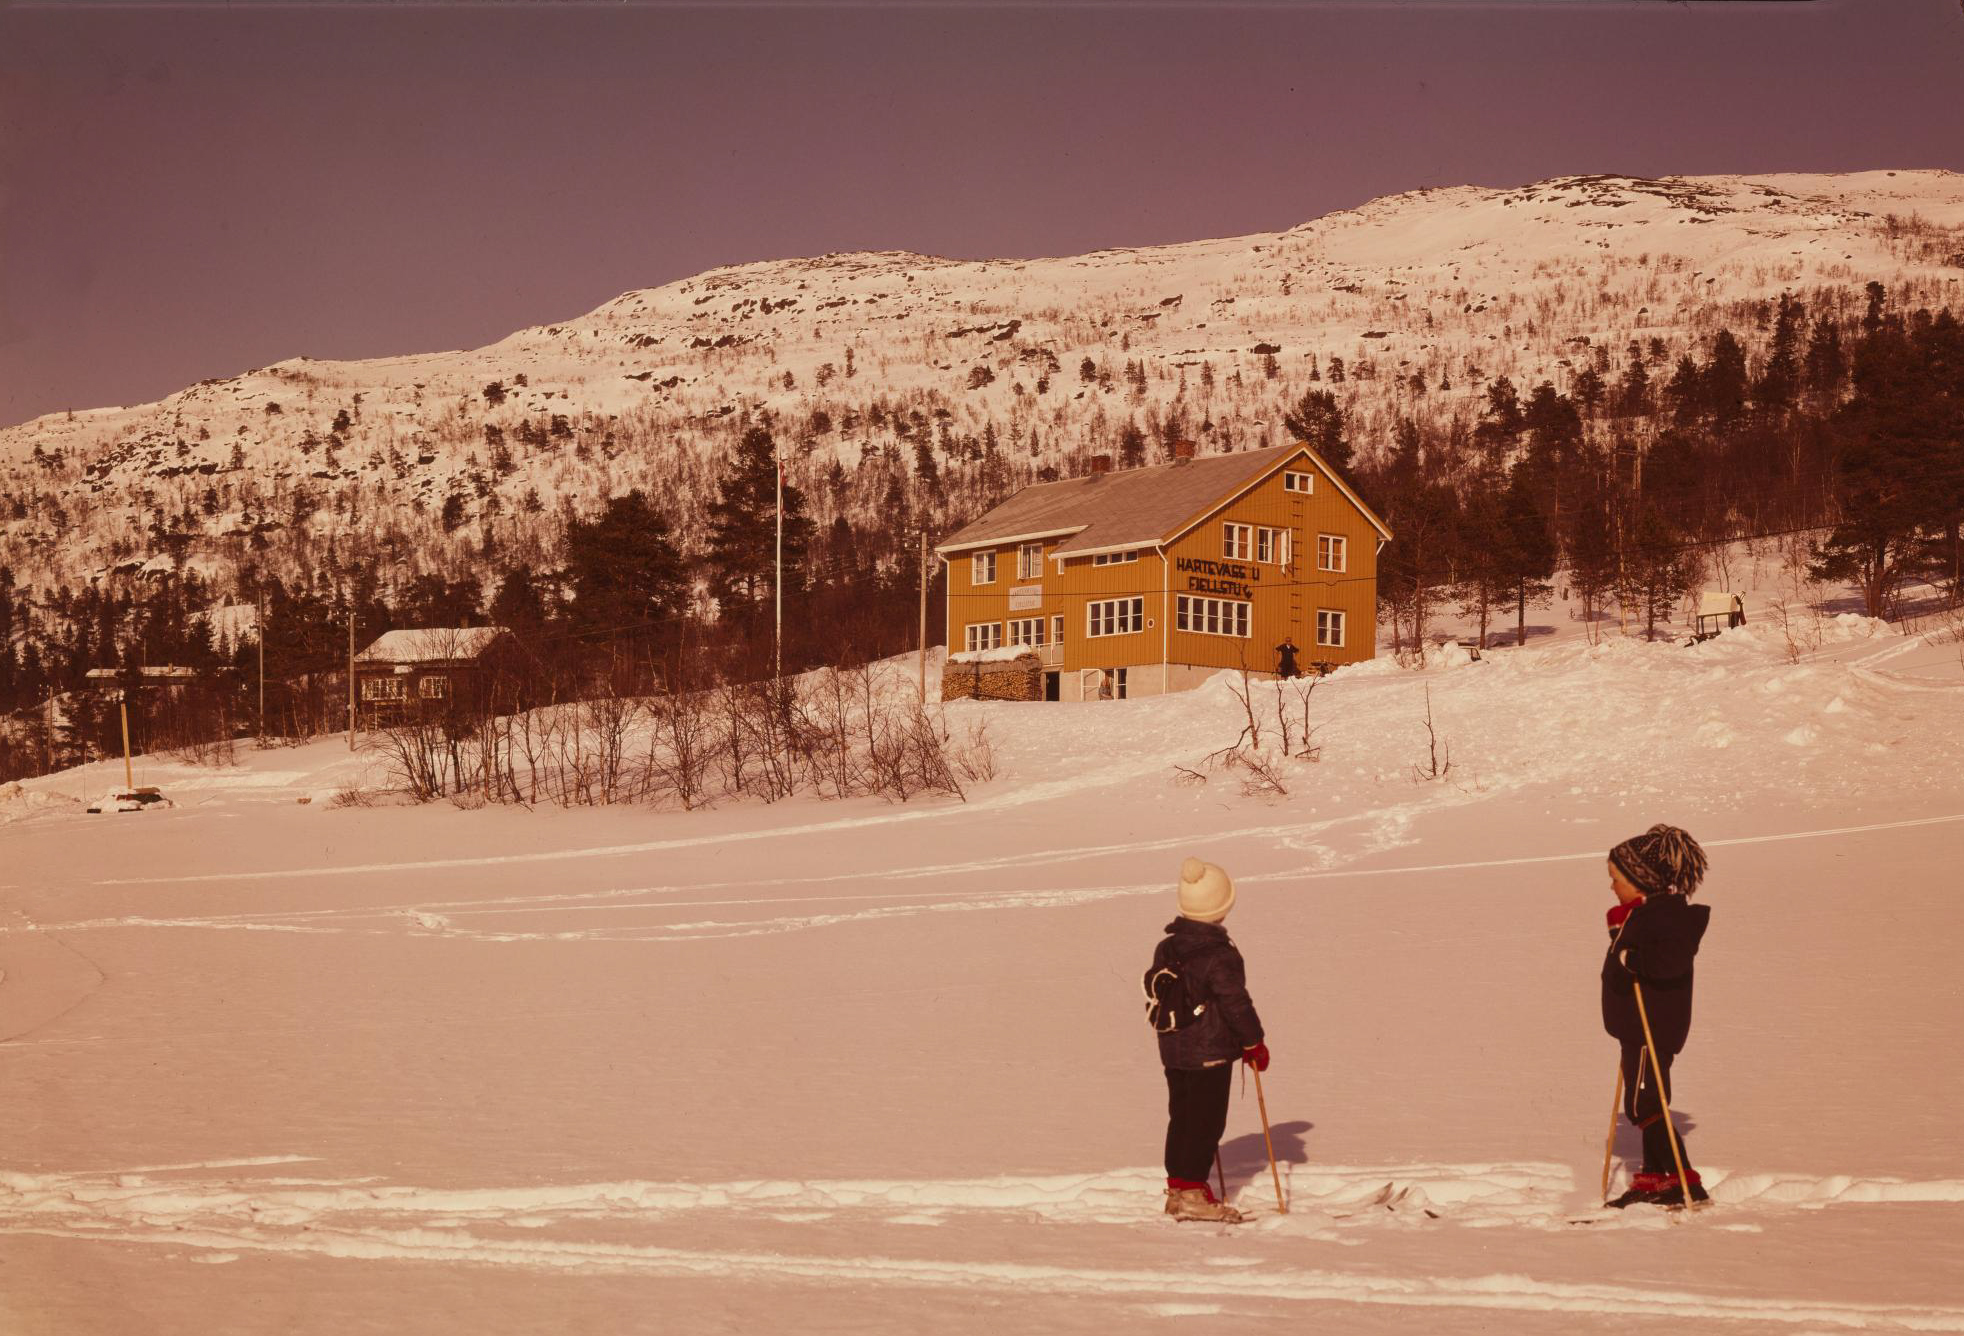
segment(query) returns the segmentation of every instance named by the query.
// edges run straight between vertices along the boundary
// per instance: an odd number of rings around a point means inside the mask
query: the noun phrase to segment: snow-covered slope
[[[1912,302],[1964,303],[1964,177],[1941,171],[1879,171],[1847,175],[1686,178],[1577,177],[1508,190],[1462,187],[1388,197],[1278,233],[1058,258],[961,262],[904,253],[850,254],[742,265],[622,296],[582,316],[517,332],[486,348],[345,363],[300,358],[190,387],[155,404],[58,414],[0,430],[0,560],[33,581],[68,580],[169,552],[224,568],[257,534],[275,571],[319,565],[324,543],[388,553],[392,568],[426,567],[474,550],[490,530],[508,553],[539,555],[556,533],[555,508],[639,485],[660,494],[689,534],[731,435],[747,411],[768,410],[791,441],[821,522],[840,512],[869,520],[890,498],[862,463],[907,474],[923,441],[950,471],[968,470],[991,437],[1013,481],[1046,461],[1109,448],[1127,421],[1226,450],[1276,439],[1283,404],[1307,387],[1312,368],[1349,403],[1364,448],[1383,440],[1393,411],[1469,412],[1487,379],[1506,374],[1524,387],[1605,356],[1614,370],[1631,339],[1661,338],[1674,355],[1725,322],[1750,340],[1779,291],[1851,300],[1873,278]],[[431,523],[450,502],[449,533]]]
[[[180,806],[139,816],[85,817],[58,799],[120,780],[120,764],[26,782],[44,803],[8,828],[0,927],[0,1329],[35,1334],[194,1333],[630,1331],[1109,1332],[1166,1318],[1351,1332],[1662,1331],[1724,1319],[1728,1332],[1964,1331],[1964,1185],[1957,1156],[1955,867],[1964,842],[1964,673],[1956,642],[1845,615],[1811,620],[1801,638],[1755,603],[1752,623],[1696,647],[1603,637],[1538,613],[1528,647],[1410,672],[1383,661],[1338,672],[1310,698],[1321,759],[1285,765],[1286,796],[1248,797],[1228,774],[1195,785],[1178,774],[1241,729],[1231,676],[1181,696],[1079,705],[956,704],[996,736],[1000,775],[961,803],[790,802],[707,811],[337,808],[322,800],[379,764],[338,741],[255,753],[231,771],[140,762]],[[1596,1015],[1608,846],[1660,819],[1686,824],[1712,854],[1694,1034],[1674,1074],[1676,1108],[1717,1205],[1696,1217],[1595,1212],[1616,1055]],[[1165,1095],[1137,989],[1186,853],[1220,861],[1239,882],[1233,929],[1276,1056],[1264,1088],[1289,1214],[1278,1214],[1252,1092],[1234,1103],[1224,1156],[1229,1190],[1257,1219],[1238,1231],[1170,1224],[1157,1212]],[[1426,697],[1454,768],[1420,783]]]

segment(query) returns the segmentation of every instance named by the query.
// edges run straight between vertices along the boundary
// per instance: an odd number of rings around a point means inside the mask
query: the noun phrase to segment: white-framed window
[[[1251,636],[1251,603],[1186,595],[1178,595],[1176,602],[1176,629],[1183,631],[1246,638]]]
[[[1345,642],[1345,613],[1338,610],[1319,609],[1317,613],[1316,630],[1316,643],[1320,646],[1342,647]]]
[[[1139,550],[1130,550],[1122,552],[1096,553],[1092,556],[1092,565],[1097,566],[1136,562],[1139,558]]]
[[[1318,569],[1323,571],[1342,572],[1347,571],[1347,540],[1344,536],[1319,533],[1317,543]]]
[[[1287,565],[1290,557],[1290,532],[1285,529],[1258,527],[1255,532],[1255,560],[1260,563],[1279,565]]]
[[[1012,646],[1042,646],[1045,642],[1045,618],[1039,617],[1012,619],[1007,622],[1007,643]]]
[[[1223,527],[1223,555],[1226,560],[1250,560],[1253,544],[1253,526],[1245,524],[1225,523]]]
[[[967,652],[976,652],[1000,647],[1002,643],[1002,624],[998,622],[970,624],[965,628],[965,643]]]
[[[365,676],[361,681],[361,698],[366,701],[377,701],[382,702],[399,701],[404,698],[403,680],[398,676]]]
[[[449,695],[450,680],[446,674],[429,674],[421,677],[418,681],[418,693],[421,698],[427,700],[447,699]]]
[[[1018,579],[1025,581],[1042,579],[1042,543],[1026,543],[1019,546],[1018,553]]]
[[[975,553],[972,557],[971,583],[976,585],[989,584],[995,582],[997,561],[995,552]]]
[[[1143,596],[1094,601],[1087,604],[1087,636],[1094,637],[1134,633],[1143,629]]]
[[[1314,473],[1289,471],[1284,473],[1284,491],[1306,494],[1314,494]]]
[[[1061,613],[1052,617],[1051,638],[1051,644],[1061,645],[1064,641],[1065,629],[1065,618]]]
[[[1123,700],[1128,698],[1128,669],[1123,667],[1108,670],[1106,678],[1105,689],[1111,699]]]

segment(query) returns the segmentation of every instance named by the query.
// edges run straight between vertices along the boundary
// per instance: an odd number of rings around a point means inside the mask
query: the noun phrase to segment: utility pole
[[[774,663],[774,681],[782,681],[783,541],[783,470],[781,446],[774,434],[773,439],[776,486],[776,557]]]
[[[258,703],[257,728],[259,745],[264,746],[264,655],[265,621],[264,596],[263,590],[258,596],[255,630],[257,645],[258,679]]]
[[[351,609],[349,618],[348,695],[348,736],[349,748],[351,752],[355,749],[356,707],[355,654],[356,619]]]
[[[121,694],[119,701],[126,776],[126,792],[133,792],[134,788],[127,704],[127,691]]]
[[[928,589],[928,555],[926,530],[921,529],[919,539],[920,575],[919,586],[919,639],[918,663],[920,700],[924,705],[927,699],[926,688],[927,593]]]

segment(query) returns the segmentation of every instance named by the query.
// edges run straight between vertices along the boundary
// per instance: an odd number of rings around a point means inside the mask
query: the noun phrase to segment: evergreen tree
[[[1718,430],[1727,431],[1743,415],[1749,382],[1749,377],[1743,348],[1729,331],[1721,329],[1714,339],[1710,357],[1700,376],[1699,382],[1702,393],[1704,410]]]
[[[1617,567],[1614,522],[1607,493],[1600,488],[1593,488],[1583,494],[1571,514],[1567,546],[1569,578],[1581,602],[1585,623],[1594,624],[1604,596],[1614,587]]]
[[[1635,529],[1625,547],[1619,598],[1626,606],[1643,610],[1646,638],[1654,638],[1658,622],[1667,621],[1676,603],[1699,584],[1703,576],[1702,561],[1681,532],[1653,508],[1641,510]]]
[[[1633,357],[1627,361],[1624,372],[1618,383],[1615,399],[1616,411],[1624,416],[1642,416],[1650,411],[1650,385],[1647,371],[1641,358]]]
[[[1283,414],[1283,425],[1291,442],[1307,444],[1339,473],[1349,473],[1353,460],[1353,447],[1348,438],[1346,414],[1333,393],[1326,390],[1308,390]]]
[[[529,568],[517,565],[506,572],[488,610],[491,624],[507,628],[523,639],[535,638],[548,620],[545,600]]]
[[[1557,548],[1550,527],[1536,504],[1530,466],[1524,461],[1511,471],[1499,508],[1498,536],[1500,544],[1496,565],[1511,587],[1517,606],[1517,644],[1525,644],[1525,612],[1530,603],[1540,606],[1547,602],[1552,592],[1550,581],[1557,564]]]
[[[1753,400],[1762,412],[1775,415],[1783,414],[1793,407],[1801,382],[1803,308],[1789,293],[1782,293],[1766,362],[1753,386]]]
[[[567,572],[573,595],[571,612],[574,625],[581,630],[622,632],[637,640],[651,639],[683,609],[686,586],[681,559],[671,541],[668,520],[652,509],[644,493],[636,490],[610,500],[596,519],[569,523],[566,534]]]
[[[1941,323],[1926,317],[1913,327],[1872,307],[1873,325],[1856,346],[1851,376],[1854,394],[1838,415],[1840,450],[1837,485],[1841,521],[1819,546],[1811,569],[1821,579],[1850,579],[1862,585],[1868,615],[1882,617],[1892,610],[1898,584],[1929,552],[1931,538],[1949,532],[1954,561],[1960,512],[1964,507],[1964,452],[1956,445],[1964,426],[1964,345],[1948,312]],[[1872,304],[1879,288],[1871,284]]]
[[[775,581],[778,474],[773,438],[767,427],[754,424],[743,434],[730,468],[718,485],[718,498],[709,505],[708,561],[712,574],[712,591],[725,609],[754,613],[770,603]],[[812,526],[801,490],[786,482],[783,486],[783,555],[787,596],[795,590],[796,572],[803,569]],[[902,481],[902,472],[894,470],[894,482]]]

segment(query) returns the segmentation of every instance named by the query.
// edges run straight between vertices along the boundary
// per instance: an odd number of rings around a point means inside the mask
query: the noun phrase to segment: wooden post
[[[350,752],[355,749],[356,708],[355,657],[356,620],[351,610],[349,622],[348,695],[348,740]]]
[[[1254,1068],[1260,1115],[1263,1127],[1264,1139],[1272,1174],[1280,1214],[1288,1214],[1288,1209],[1283,1194],[1273,1148],[1264,1096],[1260,1068]]]
[[[255,634],[257,639],[258,687],[258,706],[257,725],[258,741],[263,747],[264,739],[264,648],[265,626],[264,597],[263,591],[259,597],[257,605]]]
[[[783,542],[784,523],[783,508],[783,468],[781,448],[774,439],[774,470],[776,481],[775,585],[774,683],[782,680]]]
[[[126,691],[119,701],[126,776],[126,792],[134,790]]]
[[[1607,1205],[1615,1135],[1618,1117],[1621,1109],[1623,1089],[1623,1077],[1621,1063],[1619,1058],[1602,1173],[1601,1196]]]
[[[928,555],[926,530],[922,529],[919,536],[919,553],[920,563],[918,667],[920,700],[924,705],[927,698],[926,683],[927,600],[928,584]]]
[[[1690,1184],[1686,1174],[1681,1150],[1670,1111],[1664,1075],[1649,1025],[1640,982],[1633,979],[1632,986],[1645,1038],[1645,1046],[1651,1060],[1652,1071],[1658,1083],[1659,1104],[1666,1127],[1668,1140],[1677,1172],[1680,1192],[1683,1198],[1683,1205],[1688,1208],[1694,1205],[1690,1196]]]

